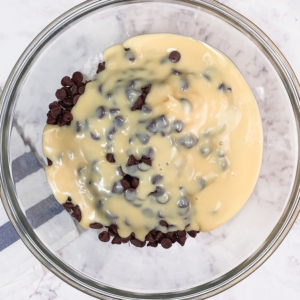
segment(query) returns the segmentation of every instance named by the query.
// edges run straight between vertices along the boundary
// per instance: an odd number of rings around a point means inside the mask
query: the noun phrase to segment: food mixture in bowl
[[[218,227],[235,215],[249,198],[258,178],[262,156],[263,141],[261,120],[256,101],[247,83],[233,63],[219,51],[199,41],[178,35],[164,34],[152,34],[131,38],[122,45],[113,46],[104,52],[104,61],[99,64],[97,79],[84,84],[81,72],[75,72],[71,78],[65,76],[62,80],[63,87],[56,92],[56,96],[60,101],[51,103],[43,138],[43,149],[49,163],[46,169],[47,177],[56,199],[85,227],[100,229],[107,227],[99,233],[99,239],[104,242],[109,241],[112,235],[114,244],[129,242],[138,247],[146,245],[156,247],[159,243],[165,248],[170,248],[174,242],[185,245],[187,231],[193,238],[200,231],[210,231]]]

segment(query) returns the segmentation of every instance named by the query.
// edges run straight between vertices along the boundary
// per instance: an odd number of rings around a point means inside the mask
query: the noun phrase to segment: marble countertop
[[[248,300],[252,299],[275,300],[284,299],[295,300],[300,298],[300,218],[299,216],[287,237],[276,251],[260,268],[247,278],[235,286],[218,295],[210,298],[216,300]],[[55,18],[65,11],[82,2],[81,0],[11,0],[1,4],[0,15],[0,59],[1,63],[0,74],[0,93],[13,66],[25,48],[38,33]],[[245,16],[261,28],[274,42],[286,57],[290,63],[300,80],[300,57],[299,53],[300,43],[298,31],[300,27],[300,0],[220,0],[219,1],[237,11]],[[29,285],[30,297],[16,297],[10,299],[93,299],[63,282],[40,264],[38,267],[41,277]],[[2,297],[0,291],[0,299],[8,299]],[[22,243],[20,247],[26,247]]]

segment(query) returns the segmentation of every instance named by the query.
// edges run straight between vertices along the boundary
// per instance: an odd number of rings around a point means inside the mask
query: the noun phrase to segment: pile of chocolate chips
[[[187,237],[186,236],[187,232],[191,237],[195,238],[199,231],[192,230],[190,231],[183,230],[171,231],[166,233],[153,229],[145,237],[145,241],[141,241],[135,237],[134,232],[125,238],[120,237],[118,233],[118,227],[115,223],[105,227],[99,223],[93,223],[88,226],[93,229],[108,229],[101,232],[98,237],[100,241],[105,242],[111,241],[112,244],[130,243],[135,246],[140,248],[146,245],[150,247],[157,247],[159,243],[163,248],[167,249],[177,242],[184,247]],[[49,106],[49,111],[47,114],[47,124],[62,126],[67,125],[68,127],[73,119],[71,111],[76,104],[80,96],[84,93],[86,83],[83,82],[83,75],[79,72],[75,72],[72,77],[65,76],[61,81],[62,88],[58,89],[55,94],[58,101],[52,102]],[[124,190],[137,188],[139,184],[139,179],[123,172],[121,167],[119,167],[120,173],[123,177],[120,182]],[[66,202],[62,205],[71,215],[74,219],[80,222],[82,217],[81,211],[78,205],[74,205],[71,198],[69,196]],[[145,102],[145,100],[151,89],[151,85],[142,88],[142,94],[135,103],[131,109],[132,111],[137,110],[141,110]],[[142,163],[151,166],[152,164],[151,158],[143,156],[138,160],[132,155],[130,155],[127,162],[128,167]],[[180,54],[173,52],[170,55],[170,60],[176,62],[180,60]],[[115,159],[113,153],[108,153],[106,156],[107,161],[111,163],[115,163]],[[98,64],[97,74],[105,69],[105,62]],[[168,228],[169,224],[165,220],[161,220],[160,225]],[[52,161],[47,158],[48,166],[52,166]]]
[[[180,230],[164,233],[160,231],[154,229],[149,232],[145,237],[144,242],[136,238],[134,233],[131,233],[128,237],[124,238],[120,237],[118,233],[118,227],[116,224],[112,224],[109,226],[104,226],[99,223],[92,223],[88,226],[93,229],[100,229],[105,228],[105,230],[99,233],[98,237],[100,241],[105,242],[109,242],[111,239],[111,243],[114,244],[130,243],[135,246],[141,248],[145,246],[156,247],[160,244],[163,248],[167,249],[171,247],[174,243],[178,242],[182,246],[184,246],[187,238],[186,236],[187,232],[191,237],[195,238],[198,232],[193,230],[190,231]],[[71,198],[69,197],[66,203],[63,204],[64,207],[79,223],[81,219],[81,212],[78,205],[74,206],[71,201]],[[164,220],[160,220],[160,225],[165,227],[169,227],[168,223]]]

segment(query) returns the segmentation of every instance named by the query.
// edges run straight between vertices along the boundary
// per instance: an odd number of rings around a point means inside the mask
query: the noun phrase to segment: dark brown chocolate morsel
[[[127,236],[129,237],[123,238],[121,236],[121,242],[124,243],[128,243],[130,241],[131,237],[131,235]]]
[[[162,238],[161,245],[162,247],[166,249],[169,249],[172,245],[172,241],[168,238],[164,238],[163,240]]]
[[[62,89],[58,89],[55,94],[56,98],[60,100],[63,100],[67,95],[67,93],[64,89],[60,88]]]
[[[141,162],[142,162],[150,166],[152,166],[152,162],[150,158],[145,156],[142,156],[141,158]]]
[[[148,242],[147,246],[150,247],[148,246],[153,247],[157,247],[158,245],[159,244],[155,241],[151,242]]]
[[[122,186],[124,189],[125,190],[129,189],[131,185],[130,186],[130,182],[125,179],[121,179],[120,182]]]
[[[121,244],[122,243],[121,236],[120,238],[117,234],[113,239],[111,243],[114,244]]]
[[[149,94],[151,89],[151,84],[150,84],[146,86],[141,88],[141,89],[143,93]]]
[[[145,104],[144,98],[142,95],[140,96],[139,97],[131,108],[131,111],[141,110],[144,104]]]
[[[97,74],[103,71],[104,69],[105,71],[105,62],[101,63],[99,63],[98,66],[97,73],[96,71]]]
[[[78,88],[78,92],[81,96],[85,91],[85,86],[82,86]]]
[[[168,229],[169,225],[165,220],[161,220],[159,223],[161,226],[166,227],[167,227]]]
[[[128,159],[127,164],[128,168],[130,166],[136,165],[140,163],[140,161],[135,158],[134,155],[130,155]]]
[[[112,153],[107,153],[106,156],[106,160],[111,163],[115,163],[115,161],[114,154]]]
[[[57,106],[50,109],[50,114],[53,118],[57,118],[61,115],[62,111],[61,107],[59,106]]]
[[[131,49],[129,48],[124,48],[125,51],[129,51]]]
[[[117,236],[118,235],[112,228],[108,228],[108,231],[109,235],[113,236]]]
[[[73,217],[79,222],[80,222],[82,217],[81,212],[81,211],[78,205],[76,205],[73,210],[72,217]]]
[[[135,189],[139,186],[139,178],[135,177],[132,177],[131,183],[131,187]]]
[[[47,162],[48,166],[51,166],[53,164],[52,161],[48,158],[47,157]]]
[[[67,122],[71,122],[73,120],[73,116],[72,113],[66,110],[66,111],[63,112],[62,117],[63,121]]]
[[[139,240],[134,237],[132,237],[130,241],[134,246],[138,247],[142,247],[143,243],[143,242]]]
[[[155,237],[155,240],[160,243],[164,237],[164,234],[163,233],[159,231],[159,233],[158,231]]]
[[[145,240],[149,241],[150,242],[155,242],[155,240],[152,235],[153,234],[149,233],[145,236]]]
[[[177,233],[178,237],[186,237],[186,231],[184,230],[180,230],[182,231],[178,230]]]
[[[80,95],[76,95],[75,97],[74,95],[73,101],[73,105],[76,105],[79,99]]]
[[[78,94],[78,87],[75,85],[73,85],[71,89],[71,94],[73,97]]]
[[[74,205],[73,204],[69,202],[70,203],[64,203],[63,206],[68,212],[71,212],[74,207]]]
[[[184,246],[184,245],[186,241],[186,237],[184,236],[178,237],[178,240],[177,240],[180,245],[183,246]]]
[[[77,71],[78,72],[74,72],[72,76],[72,78],[73,82],[77,84],[78,83],[82,82],[83,80],[83,76],[81,72]]]
[[[170,61],[174,62],[172,63],[178,63],[176,62],[180,61],[181,57],[180,53],[177,51],[172,51],[169,56]]]
[[[59,103],[56,101],[53,102],[49,104],[49,108],[50,110],[55,107],[60,107]]]
[[[99,223],[95,222],[97,223],[91,223],[89,226],[90,228],[95,229],[99,229],[103,228],[103,225]]]
[[[73,80],[68,76],[66,76],[62,78],[61,83],[62,86],[73,86],[74,84]]]
[[[198,232],[194,230],[189,231],[187,233],[193,238],[195,238]]]
[[[100,233],[98,237],[100,241],[104,242],[108,242],[110,240],[110,236],[107,231],[104,231]]]
[[[64,105],[66,108],[69,107],[73,106],[73,99],[71,98],[66,98],[62,100]]]

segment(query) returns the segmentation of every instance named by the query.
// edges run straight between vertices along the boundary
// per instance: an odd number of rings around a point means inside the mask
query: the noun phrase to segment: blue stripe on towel
[[[6,248],[15,242],[20,238],[13,226],[11,222],[8,222],[1,226],[0,227],[0,251],[4,250]]]
[[[41,168],[42,167],[38,160],[33,152],[27,152],[29,153],[25,153],[19,157],[12,161],[12,172],[13,178],[15,183],[19,182],[27,176],[35,172]]]
[[[54,217],[55,216],[60,213],[64,210],[64,207],[60,204],[59,204],[52,194],[49,197],[41,201],[32,207],[28,209],[25,213],[28,221],[33,228],[35,229]]]
[[[35,229],[48,221],[60,213],[64,210],[63,206],[59,204],[52,194],[50,196],[42,200],[38,203],[24,212],[30,225]],[[42,167],[33,152],[28,152],[13,160],[12,165],[12,171],[15,184],[20,181],[29,175],[37,171]],[[1,226],[0,227],[0,251],[8,247],[19,239],[19,236],[13,226],[11,222],[8,222]]]

